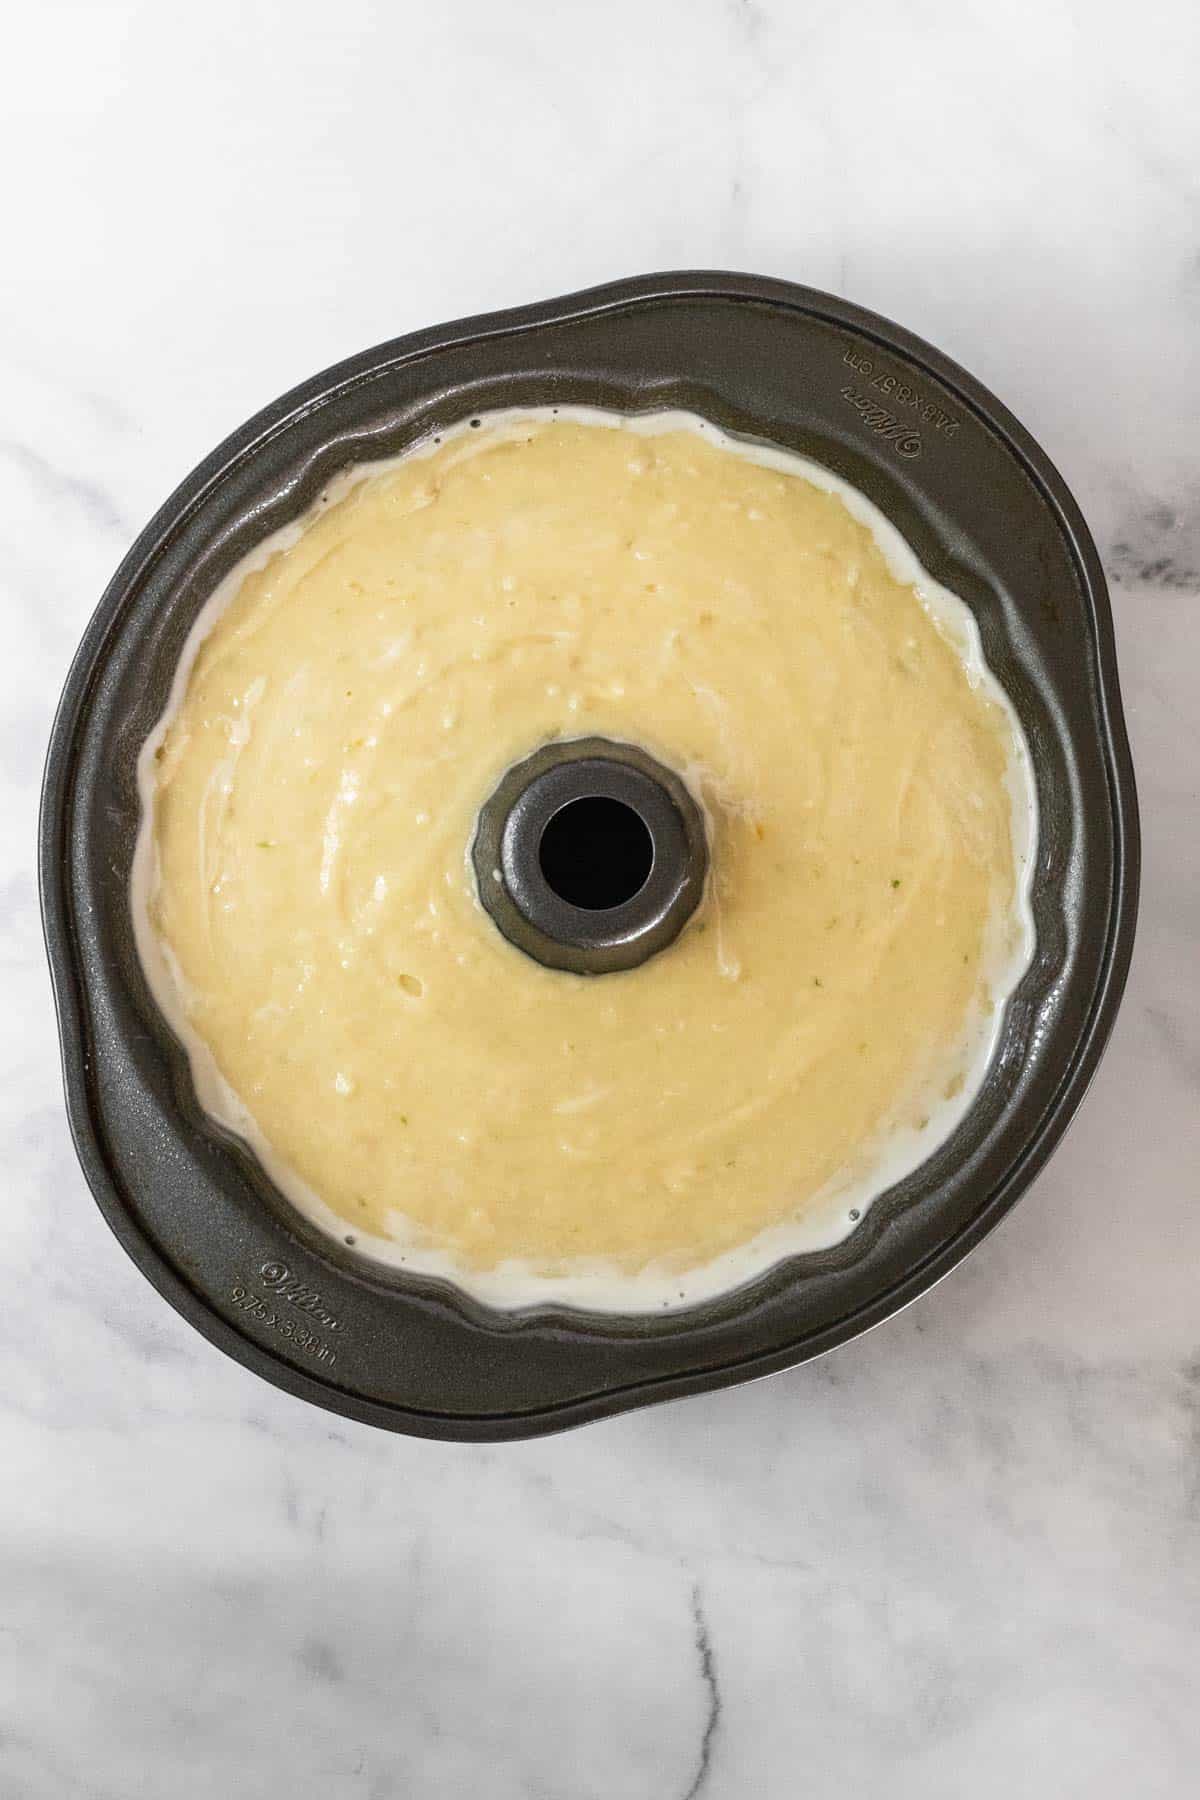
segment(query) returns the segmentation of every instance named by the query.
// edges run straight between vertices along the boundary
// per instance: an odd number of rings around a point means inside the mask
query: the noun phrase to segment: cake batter
[[[166,715],[142,755],[144,818],[133,894],[142,955],[156,995],[188,1045],[202,1102],[250,1139],[285,1194],[362,1253],[450,1276],[495,1304],[551,1298],[622,1309],[681,1304],[745,1278],[785,1253],[843,1237],[879,1190],[941,1142],[977,1091],[1002,1006],[1032,949],[1024,894],[1035,819],[1028,759],[1012,710],[983,664],[968,610],[921,572],[898,536],[862,497],[800,459],[737,445],[697,419],[539,412],[486,416],[396,462],[357,469],[223,583],[193,632]],[[636,970],[590,978],[545,969],[505,941],[480,906],[469,856],[477,811],[504,770],[547,740],[592,736],[639,743],[686,779],[703,807],[710,841],[709,891],[676,942]]]

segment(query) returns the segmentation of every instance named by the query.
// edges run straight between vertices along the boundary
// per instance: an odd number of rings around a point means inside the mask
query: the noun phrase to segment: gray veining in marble
[[[782,0],[418,5],[47,0],[8,21],[0,143],[8,190],[0,306],[0,969],[0,1367],[0,1797],[4,1800],[318,1799],[720,1800],[888,1794],[902,1800],[1187,1800],[1200,1786],[1200,839],[1196,829],[1200,677],[1200,119],[1194,101],[1200,26],[1184,0],[830,5]],[[1006,1225],[943,1285],[871,1336],[786,1376],[543,1442],[488,1450],[394,1440],[307,1409],[222,1358],[159,1302],[108,1236],[80,1178],[66,1134],[32,867],[39,764],[64,669],[97,595],[140,524],[193,462],[249,412],[317,367],[404,329],[638,270],[692,265],[752,268],[804,280],[881,309],[956,355],[1013,406],[1058,462],[1092,522],[1110,577],[1146,833],[1142,923],[1126,1003],[1093,1090],[1054,1162]]]

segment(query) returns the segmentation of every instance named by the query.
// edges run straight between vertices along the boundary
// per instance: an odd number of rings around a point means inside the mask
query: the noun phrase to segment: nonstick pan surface
[[[1110,1031],[1130,957],[1139,873],[1136,800],[1118,688],[1109,602],[1095,549],[1073,499],[1043,452],[1003,406],[947,358],[889,322],[835,298],[779,281],[717,272],[638,277],[558,300],[422,331],[353,357],[282,398],[229,437],[176,491],[138,539],[99,604],[68,678],[49,749],[40,832],[42,907],[59,1017],[69,1115],[80,1160],[104,1216],[143,1273],[209,1340],[284,1389],[355,1419],[434,1438],[490,1440],[536,1435],[665,1398],[739,1382],[809,1358],[877,1324],[939,1279],[991,1229],[1035,1177],[1079,1104]],[[752,1284],[690,1310],[630,1319],[554,1309],[493,1313],[449,1285],[372,1266],[309,1226],[277,1193],[250,1153],[199,1110],[183,1050],[152,1002],[134,946],[128,883],[138,820],[137,753],[163,708],[189,625],[222,576],[259,540],[305,511],[334,473],[488,409],[556,404],[698,412],[725,429],[810,455],[863,490],[905,534],[925,568],[972,608],[989,662],[1013,700],[1031,748],[1041,829],[1031,893],[1037,950],[1009,1006],[992,1068],[968,1117],[926,1164],[879,1199],[840,1246],[783,1262]]]

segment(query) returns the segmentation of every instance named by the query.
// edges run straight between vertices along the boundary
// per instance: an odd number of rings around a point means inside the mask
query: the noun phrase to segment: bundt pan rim
[[[346,1416],[427,1438],[493,1440],[538,1435],[676,1395],[722,1387],[806,1360],[881,1322],[941,1278],[1005,1215],[1046,1160],[1084,1095],[1111,1028],[1131,956],[1140,863],[1136,797],[1121,708],[1109,601],[1096,551],[1075,502],[1048,457],[999,401],[941,353],[874,313],[791,283],[717,271],[638,276],[543,303],[416,332],[342,362],[265,408],[198,465],[145,528],[107,588],[70,670],[51,737],[42,799],[39,857],[43,918],[58,1015],[69,1121],[79,1158],[102,1213],[143,1275],[214,1344],[283,1389]],[[880,1198],[852,1236],[832,1251],[789,1259],[718,1300],[660,1317],[581,1314],[560,1306],[496,1313],[444,1282],[393,1275],[356,1257],[308,1225],[275,1192],[250,1153],[200,1112],[182,1050],[149,997],[132,944],[127,867],[137,816],[135,754],[158,713],[188,624],[220,576],[250,544],[304,510],[336,469],[493,406],[562,402],[647,410],[687,405],[726,428],[812,454],[865,490],[906,533],[925,567],[966,599],[1030,739],[1043,822],[1033,894],[1039,950],[1011,1003],[993,1073],[964,1124],[915,1176]]]

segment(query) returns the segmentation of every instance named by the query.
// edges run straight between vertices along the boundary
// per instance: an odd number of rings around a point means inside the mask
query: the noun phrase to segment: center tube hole
[[[554,814],[545,827],[539,844],[539,861],[546,883],[559,898],[583,910],[597,911],[613,908],[635,897],[649,877],[654,859],[654,847],[650,832],[637,811],[623,802],[603,795],[573,800]]]

